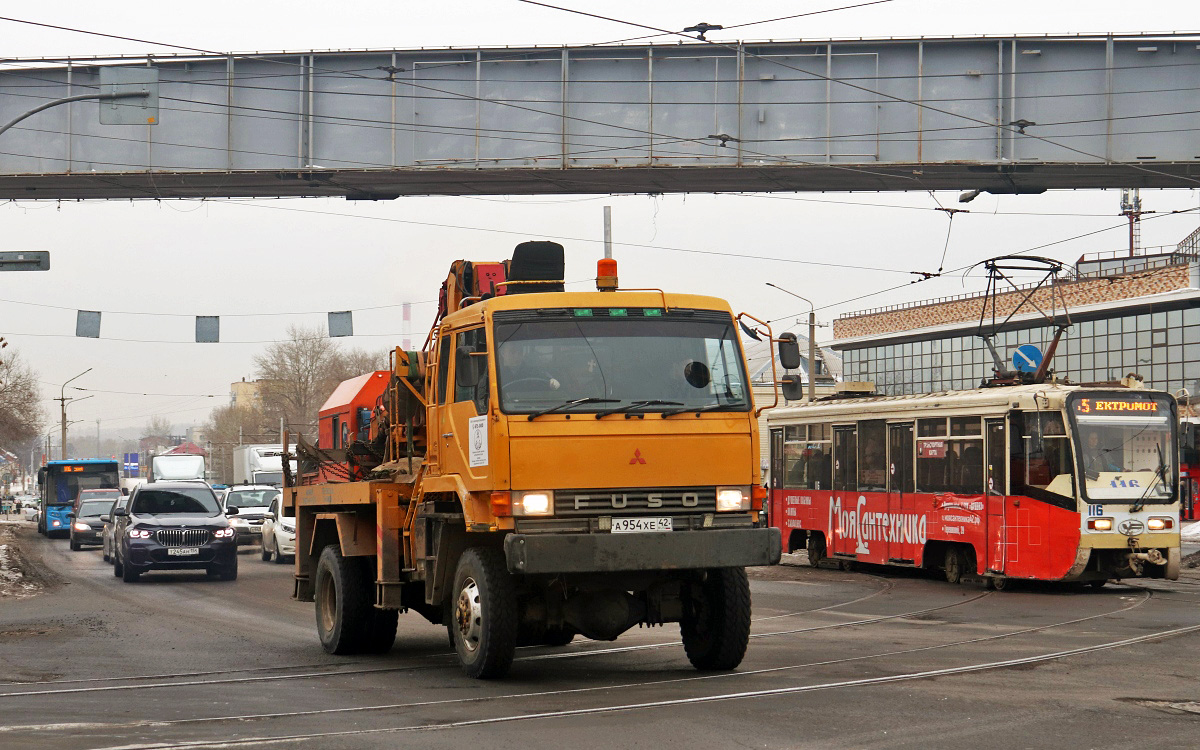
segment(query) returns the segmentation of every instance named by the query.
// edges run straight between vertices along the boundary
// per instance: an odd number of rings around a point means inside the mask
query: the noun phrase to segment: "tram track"
[[[128,685],[112,685],[19,691],[0,693],[0,699],[154,689],[270,682],[298,679],[314,679],[365,674],[407,672],[442,668],[441,664],[419,664],[394,667],[383,667],[305,672],[300,674],[266,675],[206,680],[189,680]],[[755,639],[865,625],[892,620],[920,616],[964,605],[991,595],[993,592],[982,592],[963,600],[929,608],[859,619],[841,623],[834,623],[762,633],[751,633],[750,638]],[[680,646],[682,642],[678,640],[607,648],[589,648],[576,651],[516,657],[516,663],[557,659],[575,659]],[[873,594],[836,605],[831,605],[810,611],[825,611],[840,606],[845,606],[878,594]],[[248,670],[226,670],[207,673],[212,675],[244,673]],[[450,658],[445,654],[436,654],[429,657],[441,660]],[[171,679],[171,677],[150,677],[149,679]],[[132,681],[138,677],[123,678]]]
[[[1031,665],[1200,631],[1199,624],[1163,630],[1140,636],[1017,658],[850,680],[837,680],[813,684],[723,693],[647,702],[621,703],[572,709],[506,715],[420,725],[295,734],[109,746],[104,750],[164,750],[182,748],[244,747],[259,744],[282,744],[329,738],[396,732],[436,731],[482,725],[652,709],[656,708],[866,686]],[[268,714],[106,724],[46,725],[41,731],[64,730],[156,728],[236,721],[269,720],[462,704],[485,704],[501,701],[597,692],[623,692],[643,688],[744,677],[903,655],[1006,639],[1100,619],[1136,609],[1152,599],[1154,593],[1147,591],[1137,601],[1110,611],[992,635],[850,657],[736,672],[570,689],[358,707]],[[21,727],[4,727],[0,731],[16,731]],[[32,725],[23,731],[37,731]]]

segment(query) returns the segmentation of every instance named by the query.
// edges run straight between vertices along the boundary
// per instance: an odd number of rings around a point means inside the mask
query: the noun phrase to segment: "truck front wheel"
[[[322,647],[330,654],[351,654],[361,650],[368,635],[372,613],[372,605],[369,598],[370,590],[355,561],[346,559],[335,545],[325,546],[318,560],[315,581],[315,604],[317,628]]]
[[[751,599],[748,579],[744,568],[709,569],[706,580],[700,586],[700,596],[691,598],[680,625],[682,638],[688,660],[699,670],[731,670],[739,665],[747,649],[751,620]]]
[[[503,677],[508,671],[515,655],[518,627],[517,601],[512,579],[506,568],[503,554],[499,549],[475,547],[465,551],[459,561],[454,581],[450,618],[447,626],[462,668],[468,676],[482,679]]]

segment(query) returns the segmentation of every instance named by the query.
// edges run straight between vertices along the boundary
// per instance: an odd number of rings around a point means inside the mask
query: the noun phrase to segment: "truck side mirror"
[[[805,398],[803,382],[799,376],[795,375],[785,375],[780,381],[782,393],[785,398],[790,401],[799,401]]]
[[[781,364],[783,368],[788,370],[801,368],[801,359],[799,346],[797,336],[793,333],[789,332],[785,332],[779,335],[778,344],[778,353]]]
[[[473,388],[480,379],[480,366],[486,360],[482,357],[473,357],[474,349],[469,346],[461,346],[456,349],[455,358],[455,384],[461,388]]]

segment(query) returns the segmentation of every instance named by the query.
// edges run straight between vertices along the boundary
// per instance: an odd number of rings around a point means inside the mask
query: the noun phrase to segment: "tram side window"
[[[784,432],[785,480],[783,485],[788,488],[829,489],[831,485],[832,455],[828,425],[786,426]]]
[[[856,431],[852,428],[834,429],[833,490],[857,491],[857,451],[856,446],[857,440]]]
[[[1010,421],[1010,480],[1012,493],[1025,495],[1071,509],[1075,507],[1075,479],[1070,447],[1061,415],[1056,412],[1013,412]]]
[[[917,440],[917,492],[951,492],[959,494],[982,494],[984,486],[984,460],[982,440],[982,423],[979,417],[918,420],[918,431],[921,436]]]
[[[858,458],[859,478],[858,490],[863,491],[886,491],[887,486],[886,435],[886,423],[882,420],[860,421],[858,428],[859,441],[858,439],[859,454]]]

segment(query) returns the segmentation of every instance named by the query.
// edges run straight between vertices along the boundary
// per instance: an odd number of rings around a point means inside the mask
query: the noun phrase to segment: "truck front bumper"
[[[781,536],[779,528],[738,528],[652,533],[617,534],[605,533],[545,534],[510,534],[503,539],[508,570],[513,573],[536,574],[701,569],[770,565],[778,563],[781,556]]]

